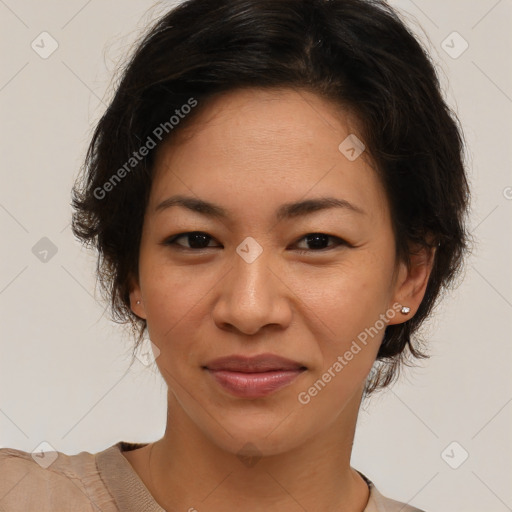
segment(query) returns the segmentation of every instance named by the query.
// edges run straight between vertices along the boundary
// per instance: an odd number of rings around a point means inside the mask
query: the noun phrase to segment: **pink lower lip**
[[[304,371],[303,369],[291,370],[279,370],[256,373],[250,373],[222,370],[212,370],[208,369],[208,371],[221,386],[235,396],[246,398],[257,398],[264,397],[289,384],[300,374]]]

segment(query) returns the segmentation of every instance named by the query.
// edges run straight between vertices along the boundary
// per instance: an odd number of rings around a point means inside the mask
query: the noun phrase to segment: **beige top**
[[[44,457],[36,463],[37,455],[11,448],[0,448],[0,512],[62,512],[66,511],[83,512],[165,512],[155,500],[122,452],[142,447],[148,443],[133,443],[121,441],[102,451],[94,454],[84,451],[71,456],[60,452],[45,452],[45,456],[58,456],[51,464],[44,468]],[[369,501],[363,512],[422,512],[420,510],[382,496],[370,480],[361,474],[368,484],[370,491]]]

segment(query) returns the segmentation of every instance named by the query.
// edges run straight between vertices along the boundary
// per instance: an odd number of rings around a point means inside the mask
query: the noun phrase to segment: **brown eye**
[[[198,231],[188,232],[178,234],[166,240],[164,243],[166,245],[176,246],[185,249],[203,249],[211,247],[218,247],[216,246],[210,246],[209,243],[214,239],[206,233]],[[188,246],[177,242],[182,239],[188,241]]]
[[[335,248],[341,245],[349,245],[347,242],[340,238],[332,235],[328,235],[323,233],[310,233],[301,238],[299,242],[305,241],[305,243],[309,246],[304,250],[300,252],[302,253],[323,251]],[[333,245],[329,246],[329,240],[334,240],[335,242],[334,247]]]

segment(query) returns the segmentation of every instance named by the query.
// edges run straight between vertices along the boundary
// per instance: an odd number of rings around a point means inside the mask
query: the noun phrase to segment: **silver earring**
[[[406,306],[403,306],[401,309],[401,313],[405,315],[406,315],[410,312],[410,308]]]
[[[141,302],[142,301],[138,300],[137,299],[136,304],[141,304]]]

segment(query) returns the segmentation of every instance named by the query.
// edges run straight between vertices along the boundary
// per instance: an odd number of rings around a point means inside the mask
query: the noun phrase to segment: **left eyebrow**
[[[334,208],[340,208],[364,215],[367,213],[359,207],[343,199],[331,197],[320,197],[301,201],[283,204],[277,209],[276,216],[277,220],[289,219],[308,215],[318,211]],[[156,213],[175,206],[181,206],[190,210],[208,217],[225,219],[229,218],[228,211],[216,204],[192,197],[180,195],[175,195],[164,200],[155,207],[154,212]]]

